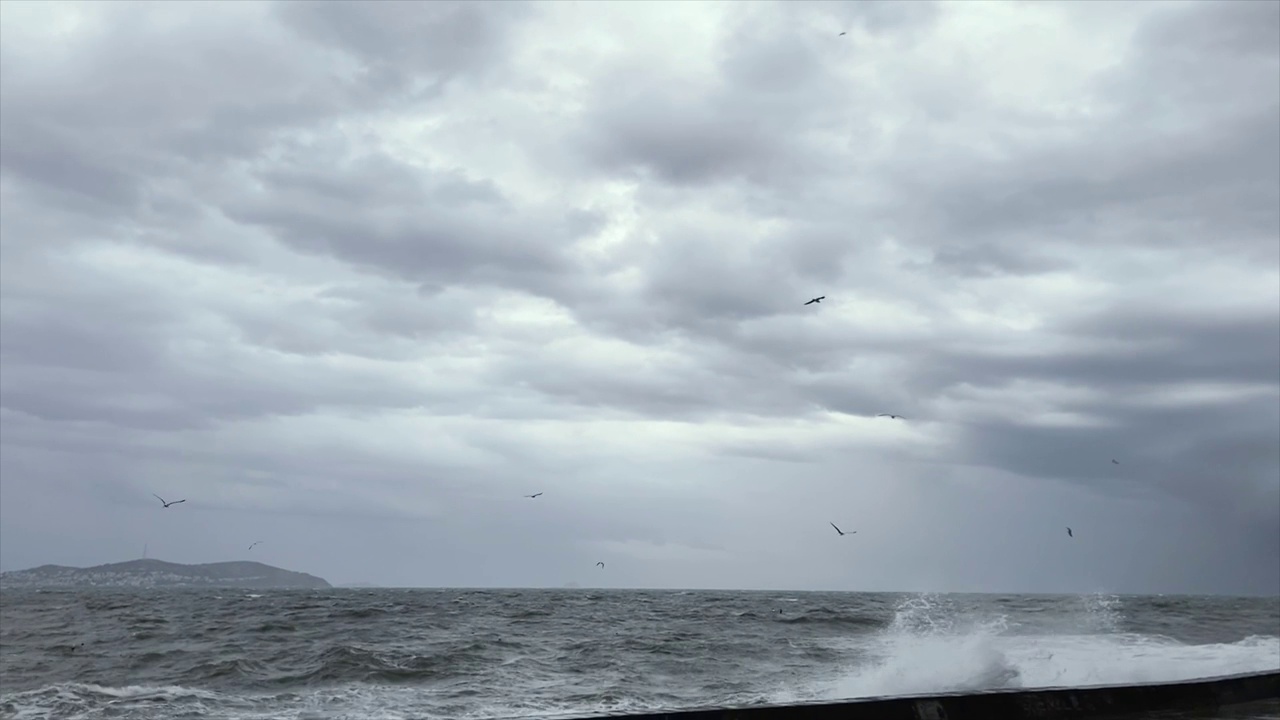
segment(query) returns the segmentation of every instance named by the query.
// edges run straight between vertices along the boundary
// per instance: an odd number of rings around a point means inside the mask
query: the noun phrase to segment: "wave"
[[[949,599],[923,595],[901,601],[888,628],[867,642],[866,637],[858,640],[860,659],[823,695],[842,699],[949,692],[1114,684],[1121,685],[1187,680],[1249,672],[1280,670],[1280,637],[1254,635],[1233,643],[1187,644],[1168,637],[1119,631],[1124,618],[1119,597],[1085,597],[1071,632],[1051,633],[1020,632],[1003,613],[971,613],[956,608]]]
[[[87,683],[64,683],[36,690],[7,694],[0,706],[4,716],[16,720],[56,717],[66,720],[77,720],[104,716],[119,715],[123,709],[132,706],[154,706],[159,703],[179,703],[186,710],[200,712],[219,704],[220,697],[214,692],[178,686],[133,686],[109,687]]]
[[[108,687],[86,683],[64,683],[40,689],[8,694],[0,704],[0,716],[17,720],[44,720],[53,716],[63,720],[95,720],[104,716],[142,720],[167,720],[174,717],[198,717],[213,720],[316,720],[366,720],[372,717],[448,717],[460,720],[491,720],[495,718],[563,716],[567,714],[645,712],[656,706],[687,704],[688,698],[660,692],[640,693],[570,684],[557,690],[553,695],[500,697],[485,688],[469,687],[453,691],[448,699],[434,698],[419,687],[398,687],[353,683],[270,693],[245,694],[204,690],[174,685]],[[763,703],[771,699],[757,693],[741,697],[741,703]]]
[[[877,629],[884,628],[887,624],[885,618],[863,612],[856,612],[842,611],[825,608],[817,608],[804,611],[798,614],[789,615],[784,612],[774,613],[774,620],[779,623],[788,624],[807,625],[812,624],[830,626],[838,628],[861,629]]]
[[[428,655],[385,649],[372,649],[349,645],[332,646],[306,657],[267,662],[241,657],[197,664],[183,673],[181,681],[198,685],[213,684],[220,686],[258,689],[300,687],[329,683],[356,682],[387,684],[426,684],[460,676],[473,664],[484,661],[495,644],[471,643],[432,655]]]

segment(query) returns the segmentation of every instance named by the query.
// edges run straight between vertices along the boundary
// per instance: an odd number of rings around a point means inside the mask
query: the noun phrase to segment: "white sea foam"
[[[5,700],[15,720],[56,717],[72,720],[100,717],[115,705],[132,706],[137,703],[169,703],[180,704],[187,710],[198,713],[219,703],[223,698],[216,692],[178,686],[161,686],[135,685],[111,687],[87,683],[65,683],[37,690],[6,695]]]
[[[923,596],[902,603],[889,629],[849,648],[859,659],[823,694],[833,699],[920,694],[991,689],[1126,684],[1187,680],[1249,672],[1280,669],[1280,637],[1253,636],[1233,643],[1188,645],[1168,638],[1118,632],[1120,612],[1115,598],[1087,598],[1075,625],[1079,632],[1067,634],[1020,634],[1012,632],[1006,616],[998,614],[972,615],[956,612],[949,600]]]

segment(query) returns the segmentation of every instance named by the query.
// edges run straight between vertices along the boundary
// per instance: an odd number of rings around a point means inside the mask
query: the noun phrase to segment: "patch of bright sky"
[[[966,2],[941,4],[942,19],[933,26],[933,32],[908,50],[860,57],[869,77],[861,79],[864,87],[878,87],[877,124],[889,139],[901,133],[926,134],[940,147],[951,147],[968,156],[977,154],[993,162],[1008,160],[1030,143],[1042,147],[1052,136],[1062,143],[1078,140],[1078,125],[1056,121],[1091,120],[1109,109],[1093,89],[1102,77],[1121,60],[1136,26],[1138,13],[1126,13],[1105,22],[1073,27],[1072,9],[1061,3]],[[986,102],[964,115],[938,115],[942,107],[929,105],[940,94],[981,94]],[[889,142],[896,154],[884,161],[900,162],[911,147]],[[918,124],[921,111],[933,107],[932,123]]]
[[[1181,248],[1176,253],[1157,248],[1120,250],[1111,252],[1116,280],[1114,284],[1114,302],[1128,306],[1155,304],[1164,312],[1204,316],[1213,312],[1255,309],[1273,312],[1280,303],[1280,271],[1262,268],[1216,251],[1211,246],[1197,249]],[[1144,283],[1126,283],[1120,278],[1141,272]]]
[[[1105,282],[1079,274],[1067,272],[1055,272],[1027,276],[1009,275],[969,279],[957,290],[945,295],[945,303],[951,307],[955,317],[969,324],[1003,330],[1030,331],[1044,328],[1065,311],[1107,297],[1112,286]]]
[[[977,387],[966,383],[950,389],[931,404],[940,419],[1000,419],[1035,425],[1063,427],[1101,427],[1107,423],[1102,419],[1061,409],[1063,405],[1102,403],[1111,396],[1089,388],[1042,381],[1032,381],[1019,379],[999,387]]]
[[[83,37],[104,28],[104,13],[109,11],[110,5],[94,2],[50,2],[43,0],[8,0],[0,4],[0,41],[4,46],[6,54],[34,50],[41,53],[41,65],[51,65],[55,61],[46,54],[61,47],[68,51],[83,44]]]
[[[1274,385],[1255,383],[1230,384],[1218,383],[1191,383],[1184,382],[1160,385],[1142,390],[1132,390],[1117,400],[1128,404],[1152,408],[1162,408],[1169,409],[1232,404],[1253,398],[1275,396],[1276,390]]]
[[[659,543],[635,539],[622,541],[612,540],[599,540],[589,541],[585,544],[603,555],[618,555],[649,562],[672,564],[714,561],[733,557],[729,551],[695,547],[671,542]],[[609,570],[607,561],[604,570]]]

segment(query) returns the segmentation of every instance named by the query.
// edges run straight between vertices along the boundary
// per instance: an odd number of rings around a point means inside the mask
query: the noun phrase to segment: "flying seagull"
[[[542,492],[541,492],[530,495],[526,495],[523,497],[530,498],[536,498],[543,494]]]
[[[602,562],[597,562],[596,565],[602,568],[606,567],[605,566],[605,563],[601,561]]]
[[[1073,533],[1071,528],[1070,527],[1066,527],[1067,531],[1069,537],[1073,537]]]
[[[185,499],[170,502],[166,502],[163,498],[153,493],[153,496],[157,497],[163,504],[164,508],[168,508],[169,506],[185,502]]]
[[[892,419],[906,419],[902,416],[893,414],[886,413],[882,413],[877,415],[877,417],[889,417]]]
[[[826,296],[822,296],[811,299],[802,305],[807,305],[816,303],[820,303]]]
[[[844,36],[848,33],[846,32],[840,32],[837,37],[842,36]]]
[[[1114,459],[1113,459],[1110,461],[1114,464],[1119,465],[1118,461]]]
[[[263,543],[261,542],[263,541],[254,541],[248,548],[248,550],[252,550],[255,545]]]
[[[856,531],[851,531],[847,533],[843,531],[837,526],[832,522],[831,525],[836,531],[840,536],[844,536],[848,534],[856,534]]]

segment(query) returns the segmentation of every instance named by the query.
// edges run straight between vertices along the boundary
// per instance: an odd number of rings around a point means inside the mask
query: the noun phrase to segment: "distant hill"
[[[46,565],[26,570],[0,573],[0,586],[8,588],[137,587],[141,588],[164,587],[227,587],[264,589],[309,588],[323,589],[332,587],[326,580],[312,575],[285,570],[260,563],[243,561],[188,565],[149,559],[141,559],[86,568]]]

